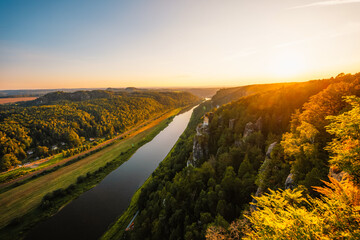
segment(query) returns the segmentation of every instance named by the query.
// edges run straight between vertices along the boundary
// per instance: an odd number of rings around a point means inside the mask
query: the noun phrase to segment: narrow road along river
[[[26,238],[36,240],[47,239],[97,239],[106,231],[108,227],[128,206],[133,195],[136,191],[146,180],[157,167],[160,162],[165,158],[187,126],[194,108],[186,112],[175,117],[171,123],[151,141],[140,148],[135,153],[130,159],[108,175],[94,188],[86,192],[66,206],[54,216],[40,223],[30,232]]]

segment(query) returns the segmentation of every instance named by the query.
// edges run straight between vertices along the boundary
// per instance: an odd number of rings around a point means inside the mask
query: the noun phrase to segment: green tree
[[[38,155],[38,156],[45,157],[48,155],[49,151],[48,147],[44,146],[38,146],[36,149],[36,151]]]
[[[335,166],[344,171],[350,174],[356,182],[360,183],[360,98],[353,96],[348,96],[344,98],[346,102],[351,105],[352,109],[341,114],[337,116],[331,116],[327,117],[331,122],[326,128],[329,133],[335,135],[335,136],[326,148],[332,155],[331,156],[330,163]]]
[[[6,154],[1,158],[0,165],[0,169],[3,171],[10,169],[13,166],[15,166],[22,163],[17,159],[15,155],[10,153],[11,154]]]

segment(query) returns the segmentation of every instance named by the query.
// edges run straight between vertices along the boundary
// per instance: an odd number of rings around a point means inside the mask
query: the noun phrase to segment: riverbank
[[[210,109],[210,102],[205,102],[201,104],[194,110],[188,125],[184,132],[182,134],[179,139],[165,158],[161,163],[161,165],[165,165],[172,161],[177,157],[179,152],[181,151],[189,153],[192,149],[192,145],[188,146],[184,150],[184,144],[186,147],[186,143],[192,140],[195,133],[195,129],[198,124],[201,120],[202,116]],[[154,174],[152,174],[145,182],[136,192],[133,196],[129,205],[129,206],[108,229],[101,238],[101,240],[119,239],[123,239],[123,235],[126,233],[125,229],[138,210],[138,201],[142,190],[152,182]],[[153,172],[156,173],[160,166]]]
[[[102,240],[117,239],[121,239],[122,236],[125,231],[126,228],[129,224],[131,220],[134,216],[138,210],[137,203],[138,200],[141,193],[141,191],[151,180],[151,175],[146,181],[136,192],[133,196],[132,198],[129,206],[123,214],[114,222],[100,239]]]
[[[54,172],[50,173],[10,190],[5,193],[0,194],[0,228],[11,222],[7,227],[0,230],[0,239],[17,239],[23,237],[25,232],[30,229],[39,221],[54,214],[63,206],[93,187],[99,182],[108,174],[130,158],[130,157],[136,150],[154,137],[171,122],[171,118],[177,114],[181,109],[176,109],[162,118],[156,120],[133,133],[125,139],[121,140],[106,148],[98,152],[68,166],[63,167]],[[47,196],[47,199],[44,199],[45,194],[53,192]]]

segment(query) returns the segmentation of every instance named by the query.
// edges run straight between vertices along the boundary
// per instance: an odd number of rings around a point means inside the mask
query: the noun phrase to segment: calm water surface
[[[58,213],[45,221],[38,224],[29,234],[26,239],[32,239],[36,240],[47,239],[97,239],[106,231],[108,227],[128,206],[133,195],[157,167],[160,162],[164,159],[176,142],[179,137],[185,129],[190,119],[193,109],[186,112],[175,117],[171,123],[150,142],[140,147],[131,158],[103,179],[97,186],[81,195],[81,196],[67,205]]]

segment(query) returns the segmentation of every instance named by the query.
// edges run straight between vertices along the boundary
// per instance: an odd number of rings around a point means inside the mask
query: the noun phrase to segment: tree
[[[283,134],[283,141],[281,141],[281,145],[283,146],[285,154],[286,154],[292,157],[296,157],[302,154],[302,153],[306,155],[307,156],[311,156],[316,150],[314,143],[316,137],[319,133],[319,131],[311,124],[304,121],[302,121],[300,126],[297,127],[295,132],[291,132]]]
[[[9,169],[13,166],[15,166],[19,164],[21,164],[21,162],[17,159],[15,155],[10,153],[11,154],[6,154],[1,158],[0,165],[0,169],[3,171],[5,171]]]
[[[36,149],[36,151],[38,155],[38,156],[45,157],[48,155],[49,151],[48,147],[44,146],[38,146]]]
[[[329,133],[335,135],[335,136],[326,148],[332,155],[330,161],[331,164],[346,172],[358,183],[360,183],[360,98],[353,96],[348,96],[344,98],[347,103],[351,105],[352,109],[337,116],[331,116],[327,117],[331,122],[326,128]]]

